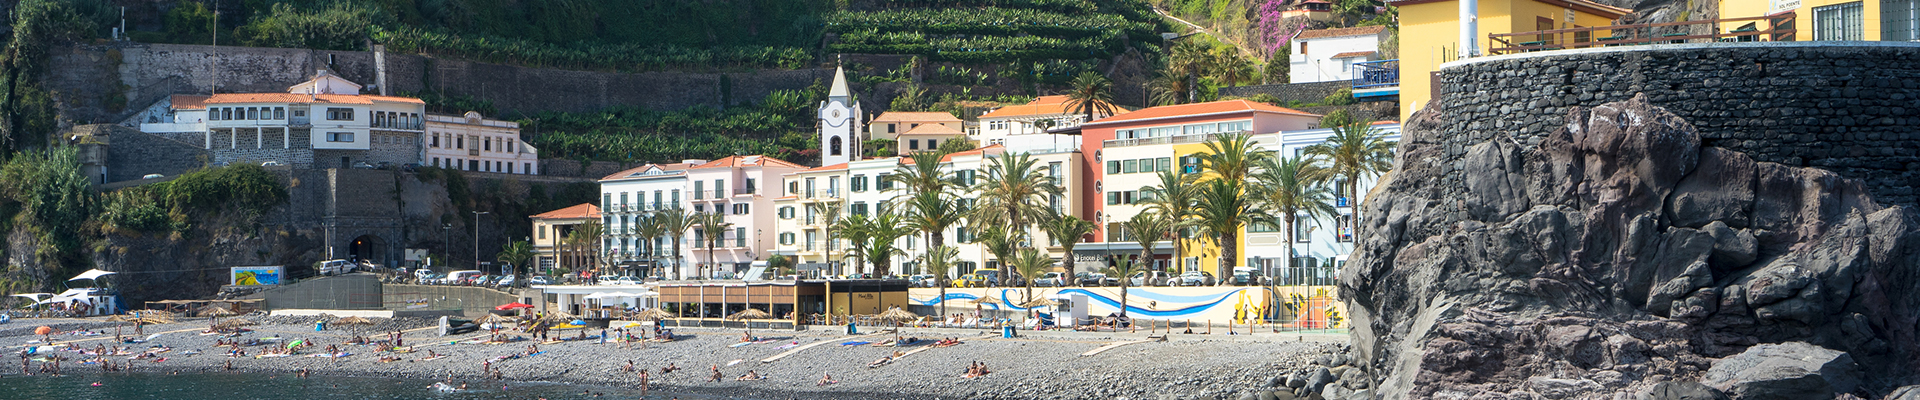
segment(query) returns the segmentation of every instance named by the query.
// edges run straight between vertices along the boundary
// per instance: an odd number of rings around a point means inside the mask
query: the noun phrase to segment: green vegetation
[[[723,0],[692,2],[656,1],[584,0],[561,2],[526,2],[503,0],[361,0],[347,1],[291,0],[236,1],[222,4],[217,24],[207,1],[181,0],[165,13],[162,32],[130,32],[137,41],[208,44],[217,32],[222,44],[363,51],[368,40],[386,45],[389,51],[424,53],[482,61],[544,67],[638,71],[668,69],[749,68],[800,68],[811,64],[822,31],[819,16],[834,6],[825,0]]]
[[[520,120],[523,132],[531,135],[533,145],[540,149],[544,158],[630,161],[635,160],[664,161],[699,158],[707,159],[746,154],[763,154],[791,161],[817,157],[818,139],[813,130],[812,107],[824,98],[825,89],[817,85],[805,91],[775,91],[753,106],[719,110],[704,106],[669,112],[623,107],[595,113],[565,113],[545,112]]]
[[[1081,60],[1109,58],[1135,46],[1145,52],[1156,52],[1158,19],[1150,14],[1144,2],[1136,0],[1022,0],[1000,1],[966,0],[895,0],[883,2],[888,9],[865,11],[838,11],[824,16],[826,31],[837,34],[837,40],[826,48],[830,52],[925,55],[931,60],[975,64],[1013,64],[1023,66],[1028,63],[1051,60]],[[1080,71],[1073,71],[1060,78],[1062,82]]]
[[[184,233],[193,226],[192,221],[199,216],[233,213],[253,218],[287,202],[288,194],[277,178],[257,165],[243,163],[224,167],[207,168],[182,174],[170,181],[119,190],[105,194],[99,219],[104,231],[128,234],[143,232],[163,232]]]
[[[81,172],[77,150],[71,146],[44,151],[32,151],[17,153],[0,168],[0,209],[7,212],[0,225],[10,231],[25,231],[38,243],[33,254],[18,256],[44,266],[57,276],[86,264],[81,233],[98,206],[98,199],[92,190],[91,181]],[[0,282],[0,291],[12,292],[26,282]]]
[[[43,146],[56,127],[56,109],[51,97],[36,81],[43,71],[48,48],[61,41],[87,38],[111,19],[107,3],[78,0],[21,0],[11,10],[11,29],[0,33],[6,47],[0,54],[0,160],[4,160],[14,150]]]

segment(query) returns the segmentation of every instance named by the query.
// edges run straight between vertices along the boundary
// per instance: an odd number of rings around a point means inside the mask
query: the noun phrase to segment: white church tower
[[[852,97],[842,68],[836,67],[835,75],[827,101],[822,103],[819,116],[820,120],[821,165],[826,166],[861,160],[861,110]]]

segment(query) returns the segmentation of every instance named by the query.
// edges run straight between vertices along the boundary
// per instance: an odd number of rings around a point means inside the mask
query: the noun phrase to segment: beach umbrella
[[[657,307],[647,309],[640,312],[635,315],[635,318],[642,321],[655,321],[665,319],[673,318],[675,315]]]
[[[298,340],[294,340],[289,342],[286,348],[293,349],[302,345],[306,343],[303,338]]]
[[[764,319],[770,316],[766,311],[754,308],[750,308],[727,316],[725,319],[731,320]]]
[[[351,316],[349,317],[341,318],[334,321],[334,324],[345,325],[373,325],[373,321],[363,317],[355,316]],[[357,329],[353,331],[357,336]]]
[[[995,305],[1004,305],[1004,302],[998,298],[990,295],[971,300],[975,303],[984,305],[988,304]]]
[[[493,314],[488,314],[488,315],[476,321],[479,324],[507,324],[514,323],[518,320],[512,317]]]
[[[529,308],[533,308],[535,306],[517,302],[513,302],[495,307],[494,310],[513,310]]]
[[[901,323],[917,319],[921,316],[897,307],[893,307],[877,316],[880,320],[893,322],[896,326],[896,335],[895,346],[900,345],[900,331],[899,327]]]
[[[1040,298],[1023,303],[1018,305],[1018,307],[1031,309],[1032,308],[1057,306],[1058,302],[1050,299]]]
[[[40,326],[34,329],[35,334],[43,335],[43,340],[50,342],[50,335],[53,331],[52,327],[46,326]]]
[[[212,305],[203,307],[196,311],[197,315],[203,317],[208,317],[213,320],[217,320],[218,317],[236,315],[233,311],[225,307],[216,305]]]

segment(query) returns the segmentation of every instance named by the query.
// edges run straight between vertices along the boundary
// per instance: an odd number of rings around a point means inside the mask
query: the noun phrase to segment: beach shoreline
[[[136,361],[132,373],[237,373],[291,375],[307,369],[315,380],[331,376],[442,380],[451,375],[456,383],[487,385],[536,382],[639,389],[638,375],[622,371],[628,360],[648,370],[651,389],[668,393],[727,398],[887,398],[910,399],[1004,398],[1230,398],[1233,394],[1262,387],[1309,364],[1313,359],[1345,351],[1345,335],[1270,334],[1240,335],[1168,335],[1165,341],[1146,341],[1147,334],[1029,331],[1014,339],[1003,339],[975,329],[905,329],[899,334],[931,340],[960,336],[965,344],[945,348],[842,346],[842,342],[891,340],[891,332],[850,336],[838,329],[752,331],[756,335],[776,341],[736,347],[745,331],[737,329],[675,328],[682,339],[666,343],[633,344],[585,342],[537,344],[539,355],[526,356],[528,341],[503,344],[449,344],[455,337],[435,337],[428,320],[387,320],[359,332],[371,339],[383,339],[391,330],[416,329],[403,337],[415,352],[392,354],[366,346],[345,346],[351,356],[335,359],[305,357],[253,358],[263,347],[248,347],[249,357],[231,358],[213,345],[218,336],[198,336],[209,323],[199,319],[145,327],[147,333],[167,332],[137,349],[160,343],[174,348],[163,362]],[[27,319],[0,327],[0,346],[9,352],[0,366],[0,376],[20,375],[17,353],[31,340],[41,339],[30,330],[42,324],[67,329],[105,330],[105,337],[54,336],[86,349],[112,342],[112,323],[35,321]],[[237,340],[277,336],[313,340],[320,348],[345,342],[348,331],[314,331],[313,317],[255,317],[262,322]],[[85,355],[58,351],[67,358],[61,368],[71,374],[100,374],[100,366],[77,364]],[[960,378],[967,364],[982,361],[994,372],[981,378]],[[870,369],[867,364],[896,352],[912,353]],[[767,379],[755,381],[734,381],[749,370]],[[1132,342],[1089,356],[1081,354],[1122,342]],[[832,375],[840,384],[816,385],[823,375]],[[719,366],[723,380],[709,383],[713,366]],[[662,375],[658,370],[669,363],[682,369]],[[489,379],[486,372],[499,369],[503,381]],[[578,337],[576,331],[559,331],[554,337]],[[485,361],[515,354],[523,355],[489,364]],[[384,355],[400,357],[402,361],[380,362]],[[423,362],[430,352],[447,357]],[[761,361],[790,352],[772,363]],[[126,363],[125,357],[112,357],[116,363]],[[187,349],[203,352],[186,357]]]

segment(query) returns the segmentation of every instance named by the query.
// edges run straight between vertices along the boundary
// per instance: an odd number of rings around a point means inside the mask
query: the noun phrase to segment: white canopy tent
[[[108,275],[118,274],[116,272],[104,271],[96,269],[91,269],[73,278],[69,279],[69,281],[80,280],[97,280],[97,278]]]

